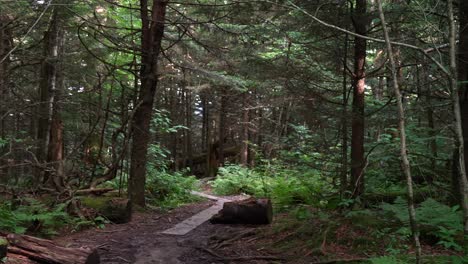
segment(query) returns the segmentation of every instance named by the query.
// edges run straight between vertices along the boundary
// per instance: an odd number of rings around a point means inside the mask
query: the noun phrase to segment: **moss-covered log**
[[[100,215],[106,218],[110,221],[117,224],[126,223],[131,220],[132,211],[131,204],[129,200],[125,198],[105,197],[85,197],[80,199],[83,206],[91,208],[95,210]]]

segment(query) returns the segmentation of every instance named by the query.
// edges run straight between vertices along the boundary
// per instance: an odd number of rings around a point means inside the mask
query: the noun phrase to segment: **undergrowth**
[[[77,219],[69,215],[66,211],[66,204],[60,204],[53,207],[52,208],[43,203],[38,200],[30,198],[23,199],[23,204],[16,209],[12,210],[10,203],[3,203],[0,207],[0,230],[10,232],[21,234],[26,233],[31,233],[43,236],[51,236],[57,234],[57,230],[58,230],[66,226],[72,226],[76,223]]]
[[[390,254],[386,257],[372,259],[372,263],[406,263],[404,258],[395,257],[407,253],[411,247],[411,234],[409,224],[407,202],[404,198],[398,197],[391,203],[379,203],[377,199],[375,204],[365,203],[366,209],[353,209],[349,206],[355,202],[337,198],[336,192],[331,182],[328,182],[324,176],[313,170],[294,169],[284,166],[248,168],[236,165],[229,165],[220,169],[217,178],[210,182],[215,193],[221,195],[227,195],[243,193],[259,197],[267,197],[271,198],[277,212],[285,212],[296,221],[287,223],[292,229],[279,231],[278,236],[282,233],[297,233],[294,239],[298,241],[297,246],[303,243],[314,244],[317,248],[325,235],[329,241],[351,248],[358,252],[365,252],[371,255]],[[422,242],[428,245],[447,250],[462,251],[463,229],[461,212],[457,206],[451,207],[430,198],[418,203],[416,211],[417,219],[420,225]],[[278,244],[287,243],[282,248],[296,247],[292,241],[283,241]],[[398,193],[402,188],[393,183],[391,190]],[[350,232],[351,236],[341,234],[338,227],[344,232]],[[303,236],[298,234],[310,234],[311,237]],[[320,227],[317,231],[314,227]]]
[[[190,193],[193,190],[197,190],[199,186],[199,181],[193,176],[186,176],[184,171],[171,173],[164,171],[154,171],[149,171],[146,187],[149,194],[147,198],[150,203],[164,209],[169,209],[177,207],[190,202],[198,201],[200,199]]]
[[[329,182],[323,179],[319,173],[312,170],[306,171],[302,171],[281,167],[276,167],[273,169],[270,167],[260,167],[256,170],[252,170],[248,168],[237,165],[229,165],[219,169],[218,175],[216,179],[210,182],[215,193],[219,195],[229,195],[243,193],[259,197],[266,197],[271,198],[276,208],[282,210],[302,204],[313,205],[318,207],[322,207],[327,204],[327,200],[323,198],[332,188]]]

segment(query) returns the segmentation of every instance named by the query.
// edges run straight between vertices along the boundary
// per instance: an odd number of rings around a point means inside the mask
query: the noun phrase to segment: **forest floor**
[[[385,246],[370,235],[367,220],[363,228],[353,227],[353,223],[347,222],[334,216],[322,221],[316,218],[305,221],[297,220],[297,217],[287,213],[282,213],[275,215],[273,224],[268,226],[225,225],[214,225],[206,222],[184,235],[167,235],[162,232],[172,228],[183,221],[215,205],[216,201],[201,201],[168,211],[152,210],[144,212],[136,212],[129,224],[107,225],[105,229],[95,228],[56,238],[55,240],[62,245],[74,247],[85,246],[98,248],[102,263],[115,264],[135,263],[140,264],[148,263],[165,264],[198,264],[243,263],[247,264],[286,263],[360,263],[373,255],[385,255]],[[439,247],[426,247],[424,251],[437,256],[454,254]],[[336,225],[334,229],[329,224],[332,218]],[[438,260],[427,263],[452,263]],[[317,210],[310,208],[312,214],[319,215]],[[237,197],[222,197],[230,200]]]
[[[143,264],[148,263],[173,264],[183,263],[192,264],[243,263],[272,263],[272,256],[263,249],[249,246],[245,246],[236,242],[248,237],[252,238],[255,234],[253,226],[227,225],[214,225],[206,222],[185,235],[180,236],[161,234],[166,230],[200,212],[214,205],[215,201],[204,201],[180,207],[168,212],[154,210],[149,212],[138,212],[134,214],[132,221],[126,224],[112,225],[107,225],[105,229],[94,228],[54,239],[60,244],[72,247],[88,246],[98,248],[102,263],[116,264],[131,263]]]

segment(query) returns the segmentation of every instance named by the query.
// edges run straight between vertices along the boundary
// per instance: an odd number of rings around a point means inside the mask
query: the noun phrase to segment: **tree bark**
[[[9,60],[8,57],[5,61],[0,64],[0,126],[0,138],[5,138],[6,134],[5,119],[5,114],[7,110],[6,105],[6,99],[8,90],[7,87],[8,81],[8,77]],[[0,59],[4,58],[8,53],[11,47],[11,33],[8,27],[8,23],[10,22],[10,18],[6,15],[0,15]]]
[[[456,134],[455,136],[456,148],[458,152],[458,160],[452,161],[457,164],[459,187],[461,195],[461,206],[463,210],[464,226],[464,232],[465,238],[464,243],[465,251],[468,252],[468,221],[468,187],[467,170],[466,166],[468,157],[465,152],[468,140],[468,91],[467,87],[468,71],[466,67],[468,63],[466,60],[468,57],[468,18],[465,16],[468,15],[468,3],[465,1],[460,1],[460,21],[461,27],[459,35],[460,41],[458,53],[458,62],[461,63],[458,67],[459,71],[457,70],[456,29],[452,0],[448,0],[448,12],[450,32],[449,38],[450,48],[450,84],[455,122],[454,126]]]
[[[352,196],[356,197],[364,193],[364,138],[365,129],[364,110],[365,104],[364,100],[365,96],[365,68],[367,41],[365,39],[355,36],[354,57],[353,101],[352,104],[352,124],[351,147],[351,186]],[[356,0],[356,6],[353,21],[356,33],[365,36],[367,33],[367,0]]]
[[[186,81],[184,80],[184,86],[186,90],[186,107],[186,126],[187,128],[185,132],[186,134],[186,158],[189,162],[184,165],[187,166],[193,171],[193,161],[192,163],[193,157],[192,132],[192,117],[193,113],[192,102],[192,92],[188,89],[186,89]],[[184,78],[185,78],[185,72],[184,74]]]
[[[4,62],[0,63],[0,139],[6,140],[7,132],[6,122],[8,107],[7,103],[8,101],[8,71],[10,62],[9,58],[5,58]],[[8,53],[11,48],[12,40],[11,32],[8,28],[8,24],[11,19],[6,15],[0,15],[0,59],[4,58]],[[5,167],[5,169],[0,170],[0,183],[8,181],[8,168]],[[9,151],[6,144],[4,147],[0,146],[0,157],[4,154]],[[6,166],[7,162],[6,160],[0,160],[0,166]]]
[[[141,61],[142,65],[140,71],[141,84],[138,97],[139,105],[136,110],[132,125],[132,130],[133,138],[131,152],[131,161],[129,183],[129,197],[132,203],[141,206],[145,206],[145,191],[146,173],[147,151],[150,138],[150,125],[152,116],[154,97],[158,82],[157,70],[158,66],[158,62],[164,30],[167,1],[157,0],[153,1],[151,12],[151,17],[149,17],[148,10],[148,0],[140,0],[140,12],[142,24],[141,43],[141,51],[142,49]]]
[[[434,111],[431,96],[432,95],[431,90],[428,67],[426,64],[422,68],[423,89],[426,93],[425,99],[425,103],[427,104],[426,108],[426,112],[429,132],[427,133],[430,138],[429,146],[431,151],[431,155],[430,159],[432,175],[429,175],[428,181],[431,183],[433,181],[436,174],[436,160],[438,156],[438,151],[436,137],[437,135],[435,126],[434,115]]]
[[[349,37],[346,33],[344,43],[344,53],[342,75],[343,73],[342,96],[342,117],[341,121],[342,139],[342,147],[341,151],[342,159],[342,164],[340,180],[340,192],[342,197],[343,197],[348,187],[348,126],[348,97],[347,74],[348,47],[348,43]]]
[[[220,97],[219,123],[219,162],[220,166],[224,166],[224,146],[225,140],[226,134],[225,136],[226,126],[226,104],[227,102],[225,88],[223,86]]]
[[[38,124],[38,135],[37,133],[38,145],[36,155],[38,161],[47,164],[51,163],[50,168],[53,174],[43,170],[38,172],[37,179],[54,187],[58,191],[64,190],[63,175],[63,167],[62,163],[63,155],[63,128],[61,124],[59,109],[57,101],[62,84],[60,61],[62,56],[64,40],[63,37],[62,21],[60,17],[59,10],[55,8],[47,31],[44,38],[44,58],[41,68],[41,80],[39,88],[40,100]]]
[[[405,120],[405,116],[401,93],[398,80],[398,71],[393,52],[392,46],[387,27],[385,23],[385,18],[382,7],[381,0],[376,0],[384,34],[392,76],[393,82],[393,87],[397,102],[398,118],[398,127],[400,139],[400,151],[402,171],[406,177],[408,196],[408,207],[411,230],[412,232],[416,250],[416,263],[419,264],[421,261],[421,247],[419,239],[419,229],[416,220],[416,214],[414,202],[413,183],[410,164],[407,153],[408,151],[406,140]]]
[[[100,264],[100,258],[96,249],[82,248],[70,248],[62,247],[49,240],[41,239],[29,236],[23,235],[10,234],[6,236],[9,243],[8,249],[8,253],[24,256],[32,260],[37,261],[40,263],[61,264]]]
[[[243,105],[241,123],[241,143],[240,160],[240,164],[244,166],[248,166],[248,152],[249,146],[248,148],[249,128],[248,130],[249,120],[248,99],[248,92],[244,92],[243,97]]]

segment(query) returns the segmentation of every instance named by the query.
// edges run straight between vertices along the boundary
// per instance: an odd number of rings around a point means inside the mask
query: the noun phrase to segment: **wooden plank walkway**
[[[182,236],[185,235],[207,221],[213,216],[219,212],[223,207],[224,203],[232,201],[232,200],[219,197],[199,192],[193,191],[192,190],[192,194],[212,200],[216,201],[216,204],[196,214],[189,218],[162,232],[162,234]],[[238,199],[244,199],[243,197]]]

